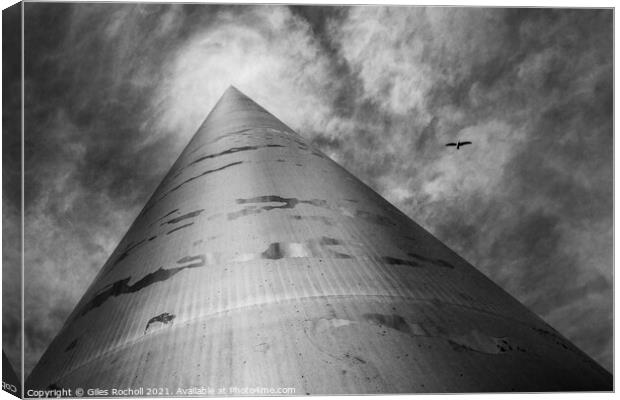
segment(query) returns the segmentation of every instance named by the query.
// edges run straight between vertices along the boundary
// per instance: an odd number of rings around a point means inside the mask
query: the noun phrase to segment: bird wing
[[[446,144],[446,146],[455,146],[458,144],[454,143],[450,143]]]
[[[461,146],[469,144],[473,144],[472,143],[471,141],[466,141],[458,143],[461,145]]]

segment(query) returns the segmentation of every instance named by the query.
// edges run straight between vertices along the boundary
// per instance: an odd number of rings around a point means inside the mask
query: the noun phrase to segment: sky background
[[[613,57],[613,12],[608,10],[367,7],[207,6],[203,5],[59,4],[25,3],[25,308],[25,374],[28,374],[171,165],[225,89],[232,84],[277,116],[461,255],[607,368],[612,367]],[[18,221],[19,197],[3,195],[5,222]],[[444,143],[468,139],[474,143],[458,151]],[[19,252],[4,252],[4,263],[18,262]],[[3,319],[5,331],[14,332],[15,319]],[[5,344],[17,343],[18,335],[4,335]]]

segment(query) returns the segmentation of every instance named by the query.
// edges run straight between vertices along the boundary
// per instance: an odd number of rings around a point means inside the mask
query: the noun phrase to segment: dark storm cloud
[[[26,284],[26,369],[28,373],[185,144],[228,85],[232,83],[313,142],[529,306],[608,368],[611,364],[611,272],[612,12],[606,11],[353,7],[318,7],[88,4],[76,5],[29,3],[26,7],[26,180]],[[471,139],[474,144],[456,152],[443,144],[456,139]]]

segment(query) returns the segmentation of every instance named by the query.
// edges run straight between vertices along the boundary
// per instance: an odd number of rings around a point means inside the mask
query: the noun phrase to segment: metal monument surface
[[[233,86],[221,98],[136,219],[27,380],[25,388],[163,388],[168,395],[192,394],[191,388],[221,388],[294,388],[294,394],[584,390],[611,390],[611,375],[556,331],[392,205]]]

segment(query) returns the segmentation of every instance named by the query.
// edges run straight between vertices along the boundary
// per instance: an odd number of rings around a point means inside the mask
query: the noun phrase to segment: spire
[[[220,101],[224,100],[225,101],[243,101],[247,99],[248,100],[253,101],[233,85],[230,85],[221,96]]]
[[[561,335],[413,221],[237,89],[229,87],[95,279],[28,379],[25,388],[167,388],[166,396],[185,395],[188,388],[291,388],[296,391],[278,394],[345,394],[440,392],[612,390],[612,376]]]

